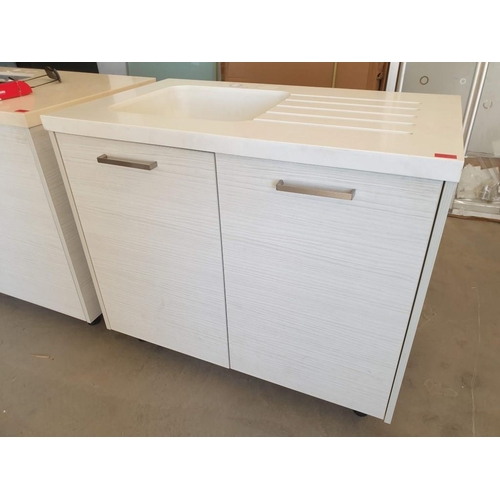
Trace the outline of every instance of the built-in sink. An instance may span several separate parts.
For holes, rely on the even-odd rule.
[[[250,120],[264,113],[281,102],[289,96],[288,92],[271,90],[242,88],[216,87],[197,85],[180,85],[168,87],[158,91],[111,106],[111,110],[121,112],[155,115],[171,118],[212,120],[219,121],[241,121]]]
[[[2,83],[10,81],[14,81],[25,80],[33,77],[33,74],[23,73],[11,71],[2,71],[4,72],[0,72],[0,83]]]

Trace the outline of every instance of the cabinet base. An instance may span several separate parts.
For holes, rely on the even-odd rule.
[[[353,410],[354,413],[359,417],[365,417],[368,415],[365,413],[363,413],[356,410]]]
[[[95,319],[91,322],[88,322],[88,325],[92,326],[96,325],[100,323],[103,316],[102,317],[102,314]]]

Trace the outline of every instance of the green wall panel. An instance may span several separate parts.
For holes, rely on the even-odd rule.
[[[199,80],[217,80],[216,62],[127,62],[129,75],[135,76],[154,77],[158,80],[169,78],[194,79]]]

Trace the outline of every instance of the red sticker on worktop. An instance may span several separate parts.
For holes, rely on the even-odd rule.
[[[439,158],[456,159],[457,159],[457,155],[448,154],[436,153],[435,152],[435,157]]]
[[[15,110],[15,112],[26,113],[24,112],[29,112],[29,110],[23,109],[17,109],[19,110]]]

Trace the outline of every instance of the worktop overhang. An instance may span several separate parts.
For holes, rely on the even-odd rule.
[[[185,118],[175,118],[154,114],[121,111],[119,105],[170,86],[189,85],[226,87],[234,85],[227,82],[206,82],[174,79],[166,80],[41,116],[43,124],[47,130],[54,132],[196,150],[225,154],[399,175],[454,182],[458,182],[464,162],[461,123],[461,105],[459,96],[415,94],[249,84],[241,84],[243,88],[276,90],[288,92],[292,102],[288,99],[251,120],[239,121],[221,121]],[[317,101],[326,102],[326,111],[315,111]],[[349,113],[356,114],[356,119],[350,118]],[[361,118],[371,115],[378,118]],[[397,114],[407,117],[401,120]]]

